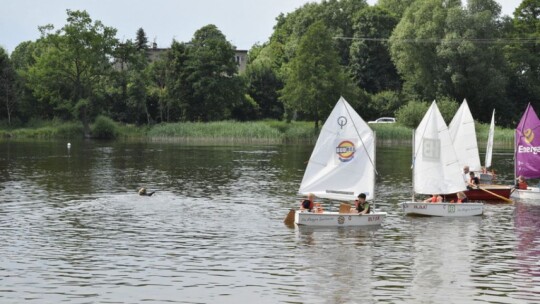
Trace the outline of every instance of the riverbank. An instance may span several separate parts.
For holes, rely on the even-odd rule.
[[[303,122],[297,121],[289,123],[283,121],[269,120],[246,122],[227,121],[203,123],[188,122],[180,123],[167,123],[150,126],[139,126],[114,123],[108,126],[112,138],[119,140],[136,139],[142,139],[158,141],[201,141],[280,143],[315,143],[318,134],[315,130],[312,122]],[[9,129],[0,129],[0,138],[43,139],[79,139],[83,137],[83,128],[81,122],[62,122],[55,121],[47,121],[21,128]],[[398,124],[372,124],[368,125],[376,132],[378,142],[396,142],[410,143],[412,136],[412,129]],[[499,146],[512,146],[514,138],[514,130],[497,127],[495,133],[495,144]],[[476,123],[478,144],[483,147],[487,140],[490,125]]]

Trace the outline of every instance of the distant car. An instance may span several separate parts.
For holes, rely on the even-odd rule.
[[[395,123],[396,121],[396,119],[392,117],[382,117],[372,121],[367,122],[370,123]]]

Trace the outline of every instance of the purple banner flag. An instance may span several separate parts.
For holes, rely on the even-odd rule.
[[[515,132],[515,172],[516,176],[522,176],[525,178],[540,178],[540,121],[530,102]]]

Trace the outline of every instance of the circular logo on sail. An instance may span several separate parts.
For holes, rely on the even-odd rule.
[[[347,118],[343,116],[339,116],[341,117],[338,117],[337,121],[338,125],[342,128],[341,129],[347,124]]]
[[[348,162],[354,158],[355,150],[355,145],[350,141],[346,140],[341,142],[340,142],[336,148],[336,152],[340,161],[344,162]]]
[[[525,141],[530,144],[534,139],[534,133],[531,129],[527,129],[524,131]]]

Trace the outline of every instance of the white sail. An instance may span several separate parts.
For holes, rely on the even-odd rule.
[[[466,100],[464,100],[449,125],[449,129],[452,140],[460,166],[460,167],[469,166],[471,171],[480,171],[481,166],[475,128],[475,123]]]
[[[414,192],[421,194],[448,194],[466,190],[465,184],[462,177],[461,170],[447,126],[434,100],[415,132],[414,154],[413,166]]]
[[[487,168],[491,167],[492,160],[493,142],[494,138],[495,120],[494,121],[495,110],[493,110],[493,112],[490,126],[488,138],[487,143],[485,159],[485,167]]]
[[[312,193],[318,197],[348,200],[354,199],[360,193],[365,193],[368,199],[374,199],[374,188],[375,170],[374,166],[375,146],[374,134],[367,124],[354,110],[342,96],[323,126],[311,156],[298,192],[304,194]]]

